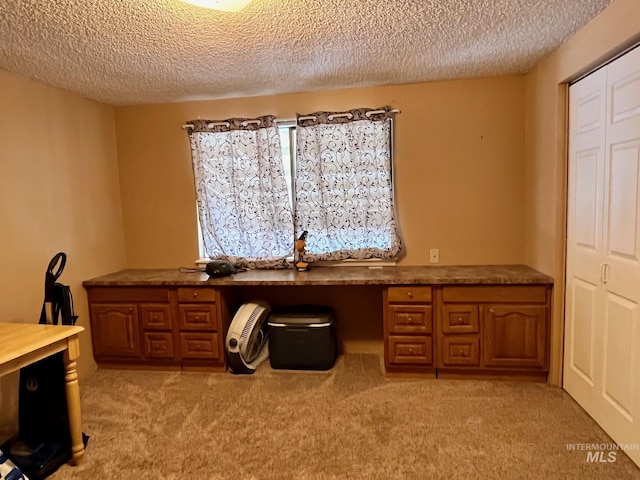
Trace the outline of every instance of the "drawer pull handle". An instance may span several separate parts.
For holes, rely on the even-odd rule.
[[[198,296],[197,292],[194,292],[193,294],[193,298],[197,298],[197,294]]]
[[[407,294],[409,298],[413,298],[413,293],[411,292],[407,292]]]

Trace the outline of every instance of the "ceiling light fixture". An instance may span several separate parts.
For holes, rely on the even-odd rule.
[[[247,6],[252,0],[180,0],[184,2],[206,8],[214,9],[223,11],[232,12],[236,12],[241,10]]]

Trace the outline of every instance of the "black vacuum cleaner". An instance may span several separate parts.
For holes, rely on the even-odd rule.
[[[71,459],[71,443],[64,377],[65,373],[63,353],[59,353],[21,369],[19,385],[19,430],[18,435],[1,448],[15,464],[32,480],[44,479]],[[78,317],[74,313],[73,300],[69,286],[57,282],[66,264],[66,253],[60,252],[53,257],[47,269],[45,279],[45,296],[39,323],[57,325],[74,325]],[[88,439],[83,433],[85,444]]]

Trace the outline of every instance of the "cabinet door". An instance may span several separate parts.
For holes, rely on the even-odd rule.
[[[511,367],[529,367],[546,368],[547,364],[546,333],[546,306],[518,305],[487,305],[482,307],[484,320],[484,366]]]
[[[96,358],[105,357],[140,357],[141,353],[138,312],[135,304],[93,304],[91,308],[91,323],[94,351]]]

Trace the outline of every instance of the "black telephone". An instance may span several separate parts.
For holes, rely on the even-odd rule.
[[[233,264],[225,260],[213,260],[207,264],[205,268],[205,272],[211,277],[222,277],[230,275],[236,273],[236,269]]]

